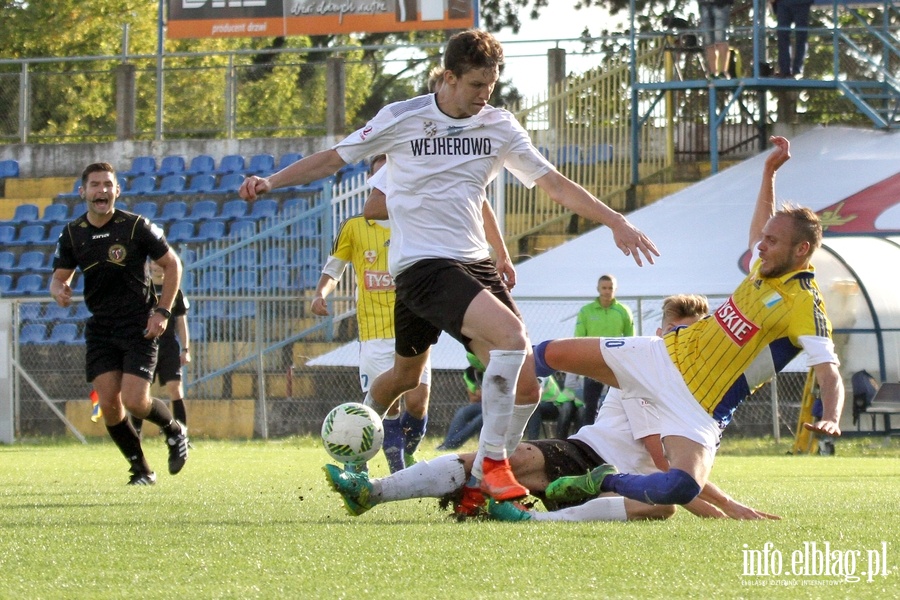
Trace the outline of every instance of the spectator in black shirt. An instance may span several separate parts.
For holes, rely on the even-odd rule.
[[[86,324],[86,378],[97,391],[107,430],[131,466],[129,485],[152,485],[156,479],[144,456],[139,437],[128,420],[126,411],[158,425],[166,435],[169,452],[169,470],[173,475],[183,469],[188,453],[187,428],[174,419],[168,407],[160,400],[150,398],[149,389],[157,361],[158,338],[166,329],[181,276],[181,262],[166,241],[162,230],[139,215],[115,209],[115,204],[120,192],[114,168],[109,163],[89,164],[82,173],[80,195],[87,204],[87,213],[69,222],[60,235],[54,257],[50,293],[59,306],[69,306],[72,298],[71,281],[76,267],[80,268],[85,281],[84,298],[91,315]],[[158,300],[148,273],[147,257],[159,263],[166,275],[161,296]]]

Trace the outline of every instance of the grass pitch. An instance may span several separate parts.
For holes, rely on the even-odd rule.
[[[0,508],[3,530],[0,540],[0,598],[248,598],[347,599],[616,598],[900,598],[900,441],[869,438],[839,441],[836,457],[785,456],[790,444],[761,440],[725,440],[712,479],[743,503],[783,516],[780,522],[744,522],[699,519],[683,511],[667,522],[597,523],[539,523],[456,522],[430,498],[382,505],[359,517],[348,517],[338,496],[328,489],[320,467],[328,458],[314,437],[274,441],[230,442],[198,440],[183,473],[169,477],[163,439],[144,442],[159,479],[154,487],[127,487],[127,465],[110,441],[83,446],[69,441],[0,447]],[[422,458],[433,456],[434,439],[423,443]],[[373,476],[386,473],[384,461],[372,461]]]

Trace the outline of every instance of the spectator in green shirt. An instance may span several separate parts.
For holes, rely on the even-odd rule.
[[[615,278],[611,275],[606,274],[599,277],[597,286],[598,298],[580,309],[577,317],[574,337],[622,337],[634,335],[633,317],[630,309],[617,301],[615,295],[617,286]],[[595,380],[585,377],[583,399],[585,407],[585,424],[592,424],[595,420],[598,411],[603,390],[603,384]]]

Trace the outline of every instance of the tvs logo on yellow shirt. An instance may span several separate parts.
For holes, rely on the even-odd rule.
[[[732,340],[735,343],[739,346],[743,346],[759,331],[759,327],[742,314],[733,301],[732,297],[715,311],[715,319]]]

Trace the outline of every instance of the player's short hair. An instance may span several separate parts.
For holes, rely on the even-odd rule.
[[[97,172],[108,172],[113,174],[114,181],[116,180],[115,176],[116,172],[114,167],[110,163],[104,162],[97,162],[88,165],[82,172],[81,180],[82,184],[85,184],[90,174]]]
[[[470,29],[455,34],[448,41],[444,54],[444,67],[458,77],[474,69],[500,69],[504,62],[504,54],[501,44],[491,33],[476,29]]]
[[[819,217],[809,208],[786,203],[776,212],[776,216],[786,216],[792,220],[794,227],[793,243],[797,244],[805,241],[810,243],[811,252],[810,253],[821,246],[823,231]]]
[[[443,76],[445,70],[443,66],[435,66],[430,70],[427,82],[427,88],[429,92],[438,92],[437,87],[443,80]]]
[[[598,287],[601,281],[608,281],[615,287],[617,286],[617,282],[615,277],[613,275],[607,274],[602,274],[598,279]]]
[[[707,298],[705,296],[693,294],[678,294],[664,298],[662,308],[663,316],[662,320],[663,324],[670,323],[679,320],[692,317],[705,317],[709,312],[709,306]]]

